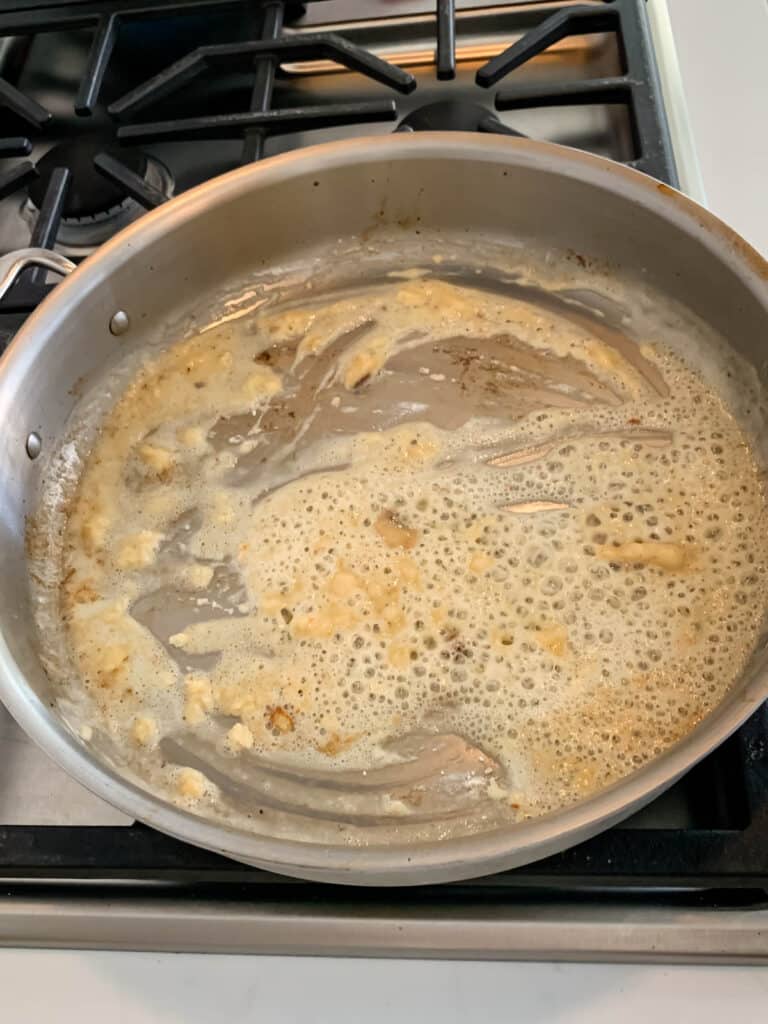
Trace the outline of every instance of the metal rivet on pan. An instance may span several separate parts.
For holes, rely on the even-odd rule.
[[[124,334],[128,329],[130,325],[130,320],[128,314],[122,310],[118,310],[112,317],[109,323],[109,329],[112,334],[118,336]]]
[[[25,446],[28,457],[33,460],[39,456],[42,450],[42,441],[40,435],[35,432],[31,432],[27,437]]]

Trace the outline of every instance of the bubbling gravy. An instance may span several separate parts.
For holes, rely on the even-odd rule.
[[[385,741],[414,732],[458,733],[488,752],[503,769],[486,794],[499,814],[515,821],[566,806],[635,770],[689,732],[725,696],[753,649],[766,604],[766,555],[753,538],[766,530],[766,498],[753,452],[741,427],[711,384],[658,337],[638,343],[572,303],[536,303],[523,289],[500,292],[433,271],[263,309],[184,340],[145,361],[105,420],[85,464],[68,516],[60,569],[59,606],[71,660],[91,702],[88,726],[130,752],[135,770],[178,803],[210,813],[221,803],[216,784],[200,770],[171,763],[159,752],[162,737],[221,723],[220,753],[233,761],[256,756],[309,769],[368,769],[386,761]]]

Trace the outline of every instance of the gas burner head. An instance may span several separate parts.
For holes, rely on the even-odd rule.
[[[71,175],[56,241],[56,249],[69,256],[84,256],[147,211],[144,207],[125,194],[120,185],[111,181],[98,172],[93,161],[98,154],[107,153],[143,179],[148,184],[170,197],[173,193],[174,184],[171,174],[159,160],[138,150],[110,148],[95,140],[79,139],[54,145],[35,165],[39,175],[28,188],[28,196],[22,208],[22,216],[32,228],[44,199],[51,177],[56,168],[67,167]]]
[[[503,124],[493,111],[475,102],[459,100],[446,100],[423,105],[410,112],[399,124],[397,131],[459,131],[497,133],[522,137],[521,133],[517,132]]]

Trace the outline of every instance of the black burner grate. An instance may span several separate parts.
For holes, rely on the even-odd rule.
[[[285,34],[282,27],[297,7],[282,0],[103,0],[49,4],[35,0],[17,0],[14,10],[0,13],[0,38],[30,38],[45,33],[79,30],[92,32],[89,56],[73,100],[73,111],[85,127],[99,107],[110,60],[125,33],[151,21],[177,19],[180,26],[191,19],[231,17],[237,40],[195,47],[105,106],[113,132],[104,148],[173,140],[242,139],[241,163],[261,159],[268,136],[309,129],[398,119],[396,99],[274,108],[273,90],[280,61],[327,59],[381,82],[396,94],[413,91],[417,80],[408,72],[333,33]],[[489,88],[551,44],[572,34],[616,33],[625,73],[615,77],[542,87],[505,84],[494,98],[498,111],[561,104],[617,104],[628,108],[636,152],[630,164],[674,185],[676,176],[642,0],[606,0],[598,4],[559,8],[545,3],[535,24],[513,46],[487,63],[477,74],[478,91]],[[249,109],[212,114],[195,111],[195,95],[183,102],[189,84],[203,76],[231,73],[233,69],[253,70]],[[11,82],[0,78],[0,106],[14,113],[29,133],[0,139],[0,158],[30,155],[33,139],[52,124],[53,114]],[[168,198],[109,151],[92,158],[97,171],[148,210]],[[456,17],[454,0],[436,0],[436,77],[447,80],[455,76]],[[37,219],[33,244],[54,241],[72,176],[61,173],[52,176]],[[47,294],[44,272],[28,272],[0,304],[1,314],[23,314],[32,310]],[[0,171],[0,200],[28,186],[37,176],[37,167],[27,159]],[[171,96],[176,102],[173,116],[158,120],[135,120],[137,114],[155,109]],[[531,10],[509,11],[510,35],[530,24]],[[506,130],[491,114],[478,130]]]

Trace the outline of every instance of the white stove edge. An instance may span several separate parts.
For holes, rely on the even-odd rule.
[[[467,963],[228,956],[123,954],[74,951],[7,951],[0,961],[3,1008],[9,1020],[79,1024],[115,1019],[122,1024],[211,1024],[215,1022],[267,1024],[407,1024],[411,1022],[457,1024],[647,1024],[649,1017],[657,1024],[719,1024],[734,1018],[750,1024],[763,1020],[768,997],[768,971],[743,967],[698,968],[632,965],[612,967],[592,964]]]
[[[765,56],[768,46],[768,3],[764,0],[646,0],[682,190],[710,208],[764,255],[768,255],[768,67]]]
[[[670,14],[668,0],[647,0],[648,15],[664,101],[681,190],[703,205],[707,205],[707,198],[692,129]]]

